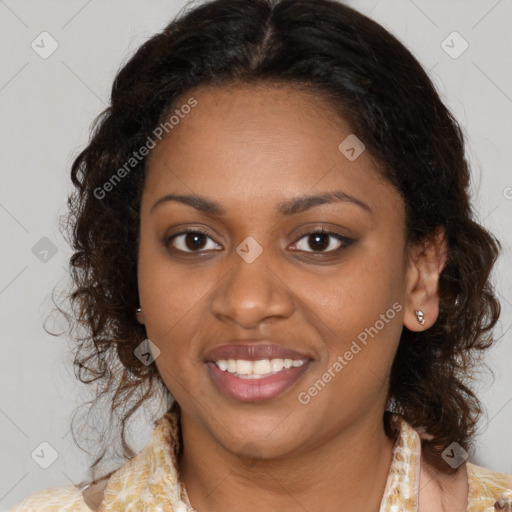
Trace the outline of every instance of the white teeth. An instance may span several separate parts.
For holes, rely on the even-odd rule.
[[[252,361],[240,359],[241,360],[232,360],[234,359],[216,361],[215,363],[222,371],[226,371],[237,376],[238,377],[248,379],[255,379],[265,377],[276,373],[285,369],[302,366],[305,362],[305,360],[282,359],[276,358],[271,360],[267,359]]]
[[[217,361],[217,365],[221,370],[226,371],[228,370],[228,362],[225,360],[219,360],[221,361]]]
[[[268,359],[266,360],[261,360],[255,361],[252,365],[252,369],[251,373],[258,374],[256,375],[261,375],[271,373],[272,370],[270,361]]]
[[[275,372],[280,371],[283,369],[284,365],[284,360],[282,359],[272,359],[270,362],[272,370],[273,371]]]
[[[252,373],[253,373],[253,364],[251,361],[241,360],[236,360],[236,372],[240,375],[248,375]]]

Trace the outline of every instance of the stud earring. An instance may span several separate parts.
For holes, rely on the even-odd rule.
[[[416,313],[417,320],[419,324],[424,325],[425,321],[424,319],[424,315],[423,311],[419,310],[415,310],[415,315]]]
[[[141,313],[142,311],[142,307],[141,309],[140,307],[136,309],[137,314],[138,313]]]

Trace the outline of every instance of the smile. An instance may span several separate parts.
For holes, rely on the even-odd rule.
[[[210,377],[217,388],[226,396],[239,402],[253,403],[264,402],[278,397],[293,386],[310,366],[311,360],[272,359],[252,361],[242,360],[230,360],[208,361],[207,365]]]
[[[232,359],[215,361],[218,368],[240,378],[251,379],[260,379],[277,373],[283,370],[283,368],[288,369],[294,367],[301,367],[307,360],[297,360],[276,358],[274,359],[264,359],[255,361],[239,359],[237,360]]]

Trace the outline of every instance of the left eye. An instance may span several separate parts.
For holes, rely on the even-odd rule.
[[[308,233],[302,236],[297,245],[300,250],[307,252],[334,252],[340,249],[344,246],[347,247],[353,240],[343,236],[337,233],[321,230]],[[309,247],[313,247],[315,250],[310,251],[306,250],[304,246],[300,241],[304,239],[308,239],[307,244],[309,243]],[[331,238],[331,241],[325,241]]]

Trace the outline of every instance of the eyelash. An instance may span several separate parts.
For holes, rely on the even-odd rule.
[[[337,249],[326,251],[306,251],[296,250],[296,252],[303,252],[315,254],[331,254],[336,253],[349,246],[354,242],[354,240],[334,232],[322,229],[318,229],[305,233],[300,236],[299,241],[308,236],[315,235],[317,234],[330,236],[343,243],[343,245]],[[165,237],[164,243],[167,248],[169,248],[170,243],[176,238],[183,235],[194,234],[199,234],[211,239],[210,235],[208,232],[198,229],[192,229],[180,232],[166,238]],[[177,252],[188,254],[201,253],[201,251],[182,251],[178,249],[173,249]]]

